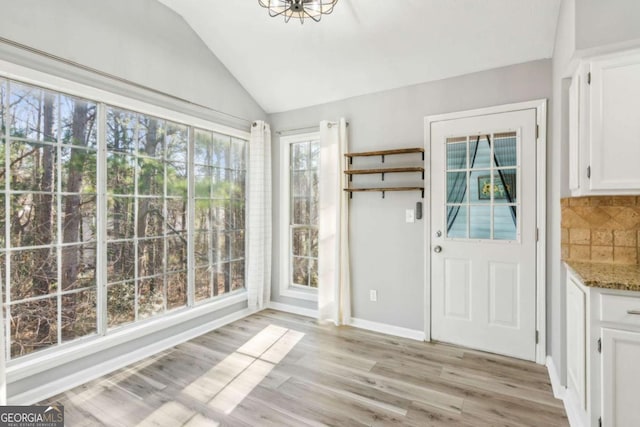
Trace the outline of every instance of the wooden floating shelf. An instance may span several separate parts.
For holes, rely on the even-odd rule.
[[[343,173],[350,175],[363,174],[394,173],[417,172],[424,172],[424,168],[420,167],[399,167],[397,168],[381,168],[373,169],[351,170],[347,170]]]
[[[385,175],[387,173],[407,173],[418,172],[422,174],[422,179],[424,179],[424,168],[420,167],[398,167],[394,168],[378,168],[372,169],[350,170],[346,170],[343,172],[349,176],[351,182],[353,175],[376,174],[381,174],[382,181],[384,181]]]
[[[345,188],[344,191],[349,192],[352,197],[352,192],[382,192],[382,197],[385,198],[385,193],[391,191],[395,192],[400,191],[420,191],[422,195],[422,198],[424,198],[424,187],[379,187],[375,188]]]
[[[406,148],[404,149],[395,149],[376,151],[365,152],[353,153],[345,153],[344,156],[349,158],[354,157],[380,156],[389,155],[401,154],[420,153],[424,153],[424,148]]]

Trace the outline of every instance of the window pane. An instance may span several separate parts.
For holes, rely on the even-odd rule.
[[[164,248],[165,239],[159,238],[153,239],[146,239],[138,241],[138,277],[154,276],[163,274]]]
[[[138,318],[142,319],[157,315],[164,312],[164,278],[160,276],[140,280],[138,287]]]
[[[70,341],[80,337],[96,333],[96,309],[97,303],[95,290],[87,290],[65,295],[62,296],[62,324],[61,329],[63,342]]]
[[[57,168],[56,164],[57,150],[55,146],[47,144],[20,142],[12,142],[10,146],[11,177],[10,184],[10,189],[14,191],[26,191],[52,193],[56,191],[57,179]]]
[[[166,222],[168,234],[172,234],[185,231],[187,230],[187,207],[188,203],[186,199],[167,199],[167,215]]]
[[[194,235],[195,243],[194,241],[195,262],[196,266],[208,266],[211,262],[211,258],[212,254],[210,241],[211,237],[209,232],[195,232]]]
[[[124,155],[109,153],[107,156],[107,189],[110,193],[114,194],[129,195],[134,194],[136,164],[134,156]]]
[[[16,247],[49,245],[55,242],[57,238],[57,204],[56,197],[49,193],[23,193],[11,195],[11,224],[10,228],[11,246]]]
[[[213,168],[201,166],[195,166],[195,197],[200,198],[207,198],[211,197],[212,193],[213,179]]]
[[[198,129],[195,129],[194,134],[195,140],[194,149],[194,163],[197,165],[206,165],[208,166],[213,165],[213,137],[211,132]]]
[[[310,285],[313,289],[318,287],[318,260],[316,259],[310,259],[309,262]]]
[[[467,166],[466,162],[467,158],[467,147],[466,138],[451,138],[447,140],[446,150],[447,160],[447,170],[465,169]]]
[[[488,168],[492,165],[491,158],[491,148],[487,136],[483,135],[484,136],[471,136],[469,146],[469,166],[471,169],[478,168]]]
[[[293,262],[292,269],[293,269],[292,280],[293,284],[305,286],[309,285],[309,258],[294,257],[292,258]]]
[[[244,259],[245,255],[245,244],[244,231],[238,231],[234,232],[230,232],[229,236],[231,243],[231,260],[237,260]]]
[[[494,174],[494,199],[495,203],[517,203],[517,173],[516,169],[502,169],[495,173]]]
[[[88,287],[95,288],[96,284],[96,243],[82,245],[66,246],[62,247],[61,254],[61,280],[62,291],[68,291]]]
[[[481,170],[479,171],[472,171],[470,175],[470,202],[476,204],[490,203],[492,194],[491,174],[489,170]]]
[[[517,134],[513,132],[494,134],[494,160],[495,167],[500,167],[517,166]]]
[[[213,266],[213,271],[214,295],[221,295],[227,293],[231,289],[230,272],[230,263],[221,263]]]
[[[75,195],[66,195],[61,197],[62,201],[62,243],[69,243],[88,242],[97,240],[96,220],[97,210],[96,199],[96,195],[83,195],[77,194]]]
[[[188,151],[187,147],[188,145],[188,130],[186,126],[170,122],[166,122],[166,159],[171,162],[186,164],[188,160],[187,157]]]
[[[319,236],[319,231],[317,227],[315,227],[310,229],[310,236],[309,234],[310,242],[310,256],[316,258],[318,258]]]
[[[57,292],[58,280],[58,273],[57,254],[55,248],[51,247],[38,249],[17,251],[12,252],[10,257],[11,267],[10,275],[11,301],[17,301],[28,298],[45,295]]]
[[[187,243],[186,234],[182,235],[175,235],[166,239],[167,247],[167,271],[182,271],[187,269]]]
[[[31,140],[52,142],[57,141],[58,129],[58,96],[50,92],[31,86],[12,82],[10,90],[10,136],[18,138],[26,138]]]
[[[52,297],[39,300],[16,304],[10,306],[11,352],[11,357],[13,358],[31,353],[57,344],[57,297]]]
[[[231,138],[230,136],[214,133],[213,136],[213,161],[216,166],[224,169],[233,167],[230,162],[230,153],[229,155]]]
[[[110,242],[107,246],[107,282],[110,283],[118,282],[126,280],[132,280],[135,276],[135,264],[136,260],[135,253],[135,246],[133,241],[127,241],[123,242]]]
[[[108,327],[112,328],[135,321],[135,285],[133,281],[125,283],[107,286],[107,309]]]
[[[447,172],[447,203],[462,203],[466,202],[467,198],[467,172]]]
[[[295,256],[302,256],[309,257],[310,255],[309,232],[308,228],[293,228],[292,231],[292,254]]]
[[[293,213],[291,223],[293,225],[303,225],[311,223],[310,210],[310,200],[305,197],[294,197],[292,203],[293,201]],[[317,216],[317,204],[315,204],[316,212]]]
[[[245,267],[244,262],[231,262],[231,289],[232,291],[244,288],[245,286]]]
[[[164,194],[164,165],[161,160],[146,158],[139,158],[138,162],[139,166],[138,187],[138,193],[141,195],[153,195],[160,196]]]
[[[310,166],[309,151],[309,143],[305,142],[300,143],[295,143],[291,145],[291,160],[290,162],[292,170],[299,171],[308,170]]]
[[[135,219],[134,204],[135,199],[132,197],[110,197],[108,200],[108,207],[107,216],[108,220],[107,225],[107,235],[110,240],[125,239],[133,238],[134,234]]]
[[[138,155],[144,157],[160,158],[164,157],[164,147],[165,125],[164,121],[159,119],[143,115],[138,115]]]
[[[515,206],[498,206],[494,207],[494,240],[517,240],[517,207]]]
[[[133,155],[136,153],[136,147],[134,142],[136,134],[137,120],[137,114],[112,108],[107,108],[107,148],[109,152],[118,152]]]
[[[186,198],[188,189],[187,172],[187,166],[185,163],[177,162],[165,162],[166,174],[167,195],[172,196]],[[208,193],[204,194],[208,196]]]
[[[163,199],[157,198],[139,198],[138,203],[137,238],[160,236],[164,234],[164,206]]]
[[[61,150],[62,173],[61,186],[63,192],[72,193],[96,193],[96,169],[97,159],[95,151],[75,148],[63,147]]]
[[[61,134],[61,143],[97,149],[97,140],[96,117],[97,108],[95,102],[90,101],[65,95],[60,95],[60,120],[62,129]]]
[[[211,269],[208,267],[204,268],[197,268],[195,271],[195,300],[200,301],[211,298]]]
[[[167,309],[170,310],[186,306],[187,302],[187,275],[186,271],[181,273],[174,274],[167,276]]]
[[[467,206],[447,206],[447,237],[452,238],[467,238]]]
[[[491,239],[491,210],[489,206],[470,206],[471,213],[470,218],[470,238],[475,239]]]

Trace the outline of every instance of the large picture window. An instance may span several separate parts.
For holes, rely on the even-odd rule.
[[[9,360],[91,335],[101,336],[124,325],[154,317],[245,288],[245,185],[247,140],[175,121],[132,111],[10,80],[0,78],[0,275],[8,343],[7,354]]]
[[[318,235],[319,213],[318,209],[319,199],[318,187],[319,181],[319,134],[306,134],[281,138],[283,157],[283,161],[286,166],[287,175],[283,177],[283,194],[286,198],[287,208],[285,216],[287,235],[283,237],[284,246],[283,257],[287,261],[282,270],[288,273],[281,294],[299,297],[305,297],[304,291],[313,290],[318,287]],[[296,290],[304,292],[296,294]]]

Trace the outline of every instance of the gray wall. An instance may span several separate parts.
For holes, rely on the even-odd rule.
[[[334,120],[345,116],[350,123],[350,151],[366,151],[380,149],[424,146],[424,116],[551,97],[551,60],[540,60],[532,62],[472,74],[348,99],[323,105],[271,115],[272,130],[283,130],[313,125],[324,119]],[[383,200],[379,193],[355,194],[350,205],[351,213],[350,222],[352,281],[352,317],[423,331],[424,325],[424,272],[425,260],[424,223],[430,216],[411,225],[404,222],[405,209],[414,208],[416,202],[421,200],[419,193],[388,193]],[[279,296],[279,284],[282,279],[277,262],[274,266],[272,297],[274,301],[306,307],[315,308],[312,303]],[[279,138],[274,133],[273,144],[274,160],[274,188],[279,188],[280,173]],[[274,198],[274,253],[278,254],[279,236],[278,218],[280,202],[277,192]],[[378,290],[378,302],[369,302],[369,289]],[[394,179],[413,180],[412,176]],[[410,158],[397,160],[405,162]]]
[[[575,41],[577,49],[584,49],[598,47],[609,44],[617,43],[640,38],[640,1],[636,0],[575,0],[575,15],[576,29]]]
[[[187,100],[235,116],[250,120],[264,118],[264,112],[180,16],[155,0],[111,0],[107,1],[65,0],[0,0],[3,21],[0,27],[0,37],[28,46]],[[78,71],[52,63],[45,68],[47,72],[67,76],[71,75],[75,81],[92,80],[92,75],[72,75]],[[12,52],[0,43],[0,59],[14,60]],[[131,95],[130,90],[115,85],[106,89]],[[102,87],[113,82],[99,82]],[[21,56],[17,54],[17,60],[23,62]]]

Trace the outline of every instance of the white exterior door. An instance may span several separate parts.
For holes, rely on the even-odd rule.
[[[431,289],[432,339],[529,360],[535,360],[536,290],[536,109],[517,111],[433,122],[431,126]]]

